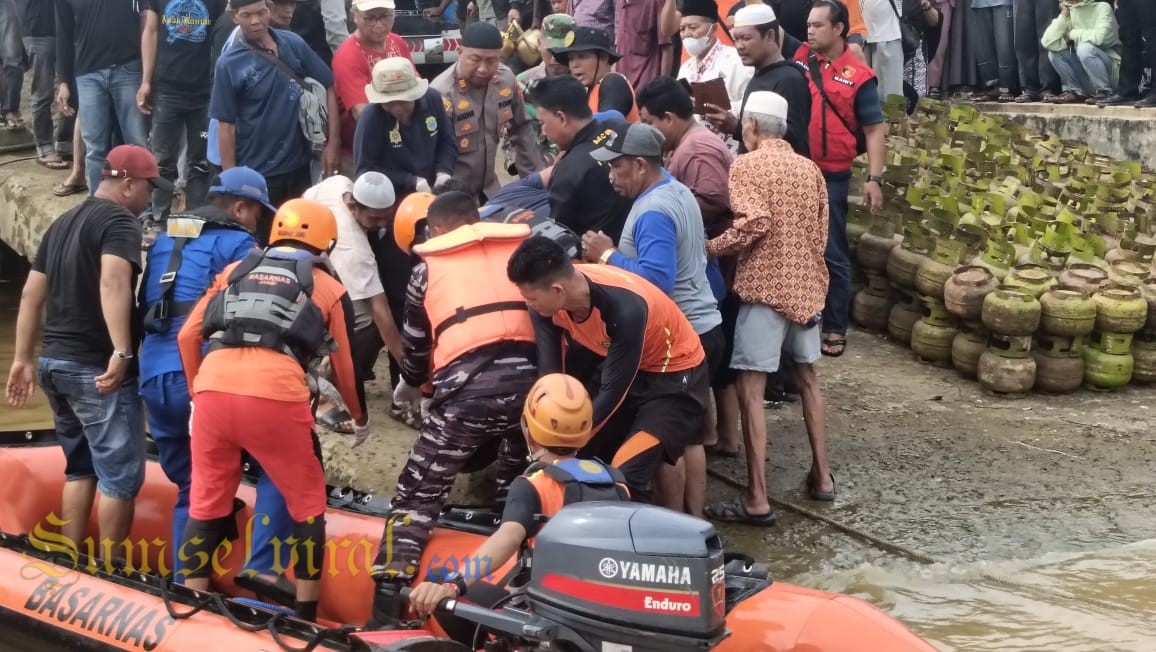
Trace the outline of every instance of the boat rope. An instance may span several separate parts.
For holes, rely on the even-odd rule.
[[[903,557],[922,564],[948,566],[948,563],[903,545],[895,543],[856,527],[783,499],[768,496],[768,500],[772,504],[825,524],[848,535],[867,542],[876,547],[895,555]],[[1151,613],[1143,610],[1084,595],[1077,596],[1054,587],[1046,588],[1007,578],[989,571],[977,569],[980,578],[1012,590],[1033,594],[1037,597],[1060,598],[1067,602],[1089,604],[1110,612],[1123,613],[1146,620],[1151,618]],[[712,468],[707,468],[707,474],[734,488],[746,491],[746,485]]]

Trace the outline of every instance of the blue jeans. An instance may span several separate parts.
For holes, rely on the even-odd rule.
[[[178,487],[178,493],[171,526],[172,535],[171,552],[174,573],[182,569],[179,552],[188,518],[191,475],[191,462],[189,426],[191,403],[185,376],[182,372],[170,372],[146,380],[141,386],[140,393],[148,410],[149,428],[157,447],[160,464],[167,477]],[[273,566],[275,550],[271,543],[273,536],[284,542],[293,533],[293,524],[281,495],[266,474],[260,472],[251,538],[246,543],[252,544],[245,569],[268,573]],[[176,582],[183,583],[185,574],[176,574]]]
[[[829,222],[828,241],[825,253],[825,259],[829,274],[829,286],[822,318],[822,333],[846,334],[851,299],[850,284],[850,251],[846,233],[846,222],[850,177],[849,173],[824,173],[829,203]]]
[[[1075,50],[1049,51],[1048,55],[1049,61],[1060,77],[1062,90],[1069,91],[1089,97],[1093,96],[1098,92],[1111,92],[1115,87],[1113,80],[1113,62],[1106,52],[1093,44],[1085,42],[1077,45]]]
[[[56,37],[26,37],[23,42],[29,58],[32,75],[31,96],[33,113],[32,128],[38,156],[42,157],[54,153],[66,154],[72,151],[72,133],[74,118],[61,116],[54,128],[53,109],[56,87],[54,80],[56,55]]]
[[[76,80],[78,99],[80,128],[86,148],[86,169],[90,197],[100,183],[107,155],[112,146],[114,127],[118,126],[124,143],[148,147],[144,117],[136,106],[136,94],[141,82],[141,60],[137,60],[78,76]]]
[[[38,365],[39,382],[54,413],[56,435],[62,446],[66,459],[66,480],[71,481],[96,477],[99,492],[112,499],[134,500],[139,492],[145,478],[145,438],[144,419],[136,380],[127,381],[115,392],[106,395],[98,392],[94,379],[106,372],[104,368],[69,361],[40,357]]]
[[[14,0],[0,0],[0,61],[2,61],[3,85],[2,97],[0,97],[0,110],[4,113],[19,113],[24,74],[24,61],[25,55],[21,31],[21,20],[16,9]]]

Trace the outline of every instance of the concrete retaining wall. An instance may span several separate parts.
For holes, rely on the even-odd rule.
[[[1084,105],[1022,105],[981,103],[976,106],[984,111],[1002,115],[1032,130],[1056,134],[1062,139],[1085,143],[1095,153],[1121,160],[1140,161],[1147,169],[1156,169],[1156,109],[1139,109],[1129,106],[1100,108]]]

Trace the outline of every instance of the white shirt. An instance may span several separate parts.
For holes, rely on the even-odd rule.
[[[336,218],[338,229],[338,240],[330,256],[331,262],[352,301],[361,301],[384,293],[375,256],[370,246],[365,232],[352,215],[345,203],[344,196],[353,192],[353,181],[344,176],[338,175],[328,178],[305,192],[303,197],[317,201],[330,208]]]
[[[731,112],[736,114],[741,106],[748,86],[754,74],[753,67],[744,65],[736,49],[717,41],[701,58],[691,56],[682,64],[678,73],[678,79],[685,79],[691,82],[701,82],[719,78],[723,79],[731,104]],[[738,144],[730,135],[723,136],[732,150],[737,150]],[[696,115],[696,120],[713,131],[717,132],[702,116]]]
[[[859,0],[863,20],[868,33],[865,39],[867,43],[877,43],[900,40],[902,38],[899,20],[895,11],[902,12],[902,0]],[[895,3],[895,9],[892,8],[891,2]]]

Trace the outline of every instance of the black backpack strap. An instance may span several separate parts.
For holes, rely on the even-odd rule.
[[[305,258],[296,260],[295,271],[298,283],[302,290],[308,297],[312,296],[314,285],[313,272],[315,260],[312,258]]]
[[[250,273],[261,263],[265,256],[265,252],[259,249],[254,249],[246,255],[246,257],[233,269],[228,278],[228,284],[232,285]]]
[[[144,316],[143,325],[146,331],[160,333],[168,331],[168,319],[187,315],[195,306],[197,301],[173,302],[172,300],[175,289],[176,276],[183,261],[183,249],[191,238],[179,237],[173,239],[173,246],[166,270],[160,277],[160,285],[161,295],[158,301],[148,306],[147,311]],[[145,287],[142,283],[142,294]]]
[[[436,325],[433,332],[435,340],[443,333],[449,327],[463,323],[473,317],[495,312],[514,311],[529,311],[528,305],[523,301],[511,301],[509,302],[499,302],[477,306],[468,309],[459,307],[452,316]]]

